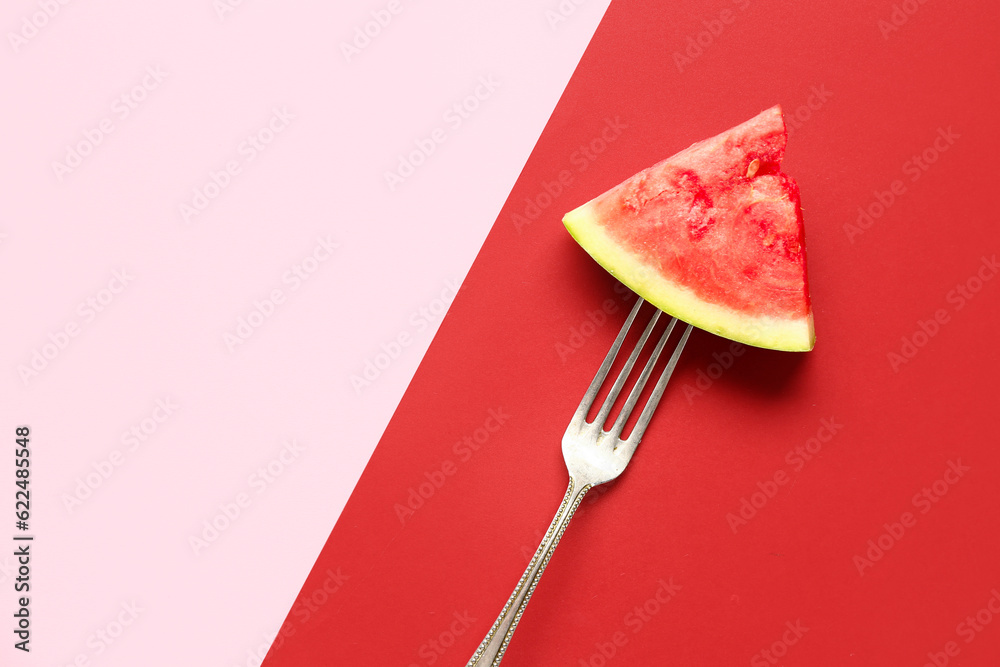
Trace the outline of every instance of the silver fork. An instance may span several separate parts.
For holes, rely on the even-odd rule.
[[[550,526],[527,568],[489,632],[468,663],[466,667],[495,667],[499,665],[528,602],[557,545],[585,494],[593,487],[613,480],[623,472],[638,445],[692,330],[692,325],[687,325],[628,438],[621,439],[623,428],[678,321],[673,318],[660,338],[610,430],[604,430],[603,426],[639,355],[663,311],[656,310],[611,388],[594,421],[587,423],[586,418],[644,301],[640,297],[633,308],[571,420],[562,440],[562,451],[570,478],[567,492]]]

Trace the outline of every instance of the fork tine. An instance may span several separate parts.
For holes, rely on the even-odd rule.
[[[617,355],[626,336],[644,301],[640,296],[622,327],[620,331],[578,407],[571,422],[583,427],[586,422],[587,415]]]
[[[593,423],[602,428],[611,410],[641,351],[644,347],[662,312],[657,309],[632,351],[607,395],[603,404]]]
[[[678,320],[674,316],[657,343],[642,372],[634,385],[613,426],[609,432],[615,438],[619,437],[623,430],[625,423],[632,411],[660,355]]]
[[[677,364],[680,356],[694,326],[688,324],[646,404],[643,409],[633,429],[625,443],[633,449],[638,445],[656,407]]]

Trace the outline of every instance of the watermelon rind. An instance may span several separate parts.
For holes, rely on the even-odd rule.
[[[789,177],[778,173],[787,135],[780,106],[774,106],[754,118],[719,135],[697,143],[633,177],[566,214],[562,220],[570,234],[595,260],[621,282],[662,311],[709,332],[756,347],[787,351],[810,351],[815,345],[815,331],[805,275],[804,255],[800,255],[802,278],[788,287],[761,284],[760,295],[748,302],[741,285],[740,298],[706,298],[695,291],[704,287],[680,282],[662,269],[665,257],[652,250],[658,241],[650,238],[633,248],[607,232],[612,225],[617,235],[620,224],[630,224],[627,219],[616,221],[616,208],[607,205],[622,194],[621,188],[643,183],[646,175],[672,164],[695,170],[707,169],[707,177],[742,183],[750,203],[770,201],[794,212],[799,236],[793,243],[797,254],[805,250],[799,247],[802,231],[797,187]],[[768,165],[769,176],[756,176],[761,160],[750,160],[751,168],[738,147],[741,141],[748,141]],[[789,307],[783,294],[781,307],[773,302],[774,289],[801,289],[801,305]],[[771,187],[756,187],[757,178],[764,178]]]
[[[593,209],[586,204],[564,215],[563,221],[573,238],[602,266],[621,282],[654,306],[667,313],[708,332],[752,346],[785,351],[810,351],[816,343],[812,311],[802,318],[782,318],[765,315],[750,315],[722,305],[708,302],[697,296],[693,291],[665,278],[655,269],[647,267],[642,258],[624,249],[608,236],[602,227],[594,221]]]

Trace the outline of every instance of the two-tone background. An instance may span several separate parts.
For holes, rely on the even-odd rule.
[[[13,534],[31,533],[31,654],[21,654],[7,632],[0,665],[258,665],[274,641],[267,665],[464,665],[524,568],[566,486],[557,439],[618,326],[629,298],[561,230],[560,214],[659,159],[780,102],[791,132],[785,166],[802,190],[818,341],[808,356],[732,350],[727,342],[696,333],[630,471],[579,513],[539,587],[503,664],[994,665],[1000,657],[997,416],[997,216],[990,200],[997,175],[998,10],[982,3],[745,0],[517,2],[491,8],[401,0],[318,7],[308,3],[202,0],[152,7],[109,1],[18,0],[4,9],[0,238],[4,433],[11,450],[0,470],[0,541],[0,606],[12,629],[18,594]],[[15,426],[31,427],[30,529],[15,528]]]
[[[328,3],[207,0],[155,3],[27,0],[6,3],[0,12],[3,149],[0,161],[0,307],[2,324],[2,429],[8,446],[0,471],[4,517],[0,554],[1,665],[244,665],[275,634],[608,3],[590,0],[552,26],[546,15],[557,3],[520,2],[491,7],[413,1]],[[14,427],[31,426],[32,650],[29,656],[13,649],[14,578]],[[393,186],[384,174],[400,170],[400,156],[417,166]],[[410,157],[433,136],[434,148]]]

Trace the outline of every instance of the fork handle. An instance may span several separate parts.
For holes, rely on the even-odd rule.
[[[566,494],[548,530],[516,587],[495,622],[466,667],[498,667],[526,606],[542,574],[571,519],[587,491],[592,488],[592,484],[582,484],[571,476]]]

